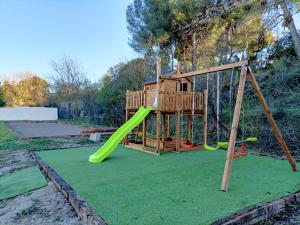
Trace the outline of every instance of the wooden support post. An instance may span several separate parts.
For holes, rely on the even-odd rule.
[[[236,139],[239,120],[242,102],[245,84],[247,69],[248,68],[244,65],[243,64],[241,71],[239,82],[239,84],[236,101],[233,119],[232,126],[230,134],[229,144],[227,154],[226,160],[223,177],[222,183],[221,190],[225,192],[228,190],[228,186],[230,178],[232,162]]]
[[[129,113],[129,111],[127,107],[126,106],[125,113],[125,117],[126,123],[128,121]],[[128,133],[125,137],[124,142],[125,145],[128,145],[129,141],[128,140]]]
[[[162,130],[162,142],[163,144],[162,149],[164,152],[165,148],[165,138],[166,124],[166,116],[164,112],[162,115],[163,119]]]
[[[146,147],[147,143],[146,145],[147,139],[147,116],[143,121],[143,137],[142,144],[143,142],[143,147]],[[147,105],[147,91],[145,90],[145,86],[144,89],[144,97],[143,99],[144,101],[143,104],[145,108]]]
[[[160,143],[161,135],[160,137],[161,125],[161,112],[159,111],[157,111],[157,117],[156,126],[156,130],[157,146],[157,153],[160,154]]]
[[[170,114],[168,114],[167,119],[167,137],[170,138],[171,136],[171,127]]]
[[[180,141],[181,143],[180,136],[180,111],[177,111],[176,114],[176,151],[179,152],[180,150]]]
[[[146,145],[147,141],[147,117],[146,117],[143,122],[143,147],[146,147],[147,143]]]
[[[157,105],[156,111],[157,113],[156,127],[157,145],[157,153],[160,154],[160,138],[161,120],[160,103],[160,84],[161,66],[161,59],[162,58],[158,57],[157,62],[157,82],[156,86],[157,90],[156,89],[157,93],[156,97]]]
[[[192,139],[191,141],[192,137],[192,125],[193,119],[191,115],[188,115],[188,143],[191,143]]]
[[[269,122],[277,140],[279,143],[282,150],[285,155],[291,166],[293,171],[296,171],[297,169],[296,161],[295,161],[290,152],[282,134],[275,121],[270,110],[257,82],[253,73],[250,67],[248,67],[248,70],[247,75],[249,79],[250,80],[262,107]]]
[[[208,106],[208,91],[206,90],[204,90],[204,106],[203,113],[204,111],[203,118],[203,140],[204,144],[207,144],[207,122]]]

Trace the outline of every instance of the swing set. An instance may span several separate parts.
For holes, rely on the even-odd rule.
[[[220,141],[220,131],[219,133],[220,127],[220,78],[220,74],[218,70],[217,75],[217,82],[216,89],[217,87],[216,96],[216,118],[217,142],[216,146],[211,146],[206,143],[205,142],[204,147],[206,150],[210,150],[214,151],[222,149],[227,149],[229,145],[229,141]],[[242,140],[238,141],[236,141],[235,145],[241,145],[247,143],[253,142],[257,142],[257,137],[249,137],[245,139],[245,125],[244,112],[244,108],[242,105],[242,107],[243,113],[242,111],[243,118],[242,123],[243,121],[242,132]],[[232,95],[233,89],[233,76],[236,68],[232,68],[231,71],[230,81],[229,98],[229,110],[230,126],[232,122],[232,101],[233,93]],[[206,74],[206,89],[209,94],[209,75],[211,74]]]
[[[141,107],[151,106],[152,110],[148,116],[143,121],[142,132],[136,132],[141,134],[142,143],[137,143],[126,137],[124,143],[125,145],[134,149],[158,155],[163,152],[174,151],[179,152],[203,149],[212,150],[227,149],[227,154],[221,188],[222,191],[227,191],[229,183],[231,171],[232,161],[234,157],[235,146],[249,142],[254,142],[258,139],[255,137],[244,138],[244,130],[242,140],[237,141],[238,126],[241,112],[246,78],[249,79],[274,133],[282,150],[290,164],[293,171],[297,170],[295,161],[292,156],[284,139],[273,117],[247,60],[184,73],[180,73],[180,63],[175,71],[169,71],[165,73],[161,73],[161,61],[159,57],[157,64],[157,74],[145,81],[144,87],[144,91],[126,91],[126,121],[132,115]],[[240,68],[240,73],[234,111],[232,117],[230,134],[228,141],[219,141],[220,103],[220,93],[219,86],[220,72],[232,69],[230,80],[229,104],[231,108],[233,94],[232,87],[232,82],[235,68]],[[217,128],[217,146],[209,146],[207,142],[208,92],[208,83],[209,75],[213,73],[217,73],[217,116],[216,120]],[[203,144],[196,143],[195,122],[197,117],[202,118],[202,126]],[[206,89],[200,92],[195,92],[196,82],[196,76],[206,76]],[[150,136],[148,130],[149,125],[154,125],[156,132],[155,136]],[[152,115],[156,116],[156,121],[149,124],[149,118]],[[175,131],[174,133],[171,124],[172,118],[175,123]],[[182,139],[181,136],[185,134],[187,133],[187,138]],[[183,122],[187,116],[187,123]]]

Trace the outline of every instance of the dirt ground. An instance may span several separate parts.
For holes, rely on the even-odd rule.
[[[3,201],[0,202],[0,224],[13,225],[47,225],[51,224],[64,225],[80,225],[82,224],[79,220],[74,211],[71,207],[67,202],[64,197],[61,193],[57,191],[53,184],[49,181],[48,186],[45,187],[14,198]]]
[[[12,198],[0,201],[0,224],[7,225],[44,225],[48,224],[67,225],[79,225],[83,224],[76,215],[74,210],[68,203],[62,194],[63,193],[58,192],[52,182],[48,182],[47,186],[43,188]],[[35,165],[35,162],[29,157],[29,153],[25,150],[19,151],[0,151],[0,176],[8,173]]]
[[[19,136],[23,138],[28,138],[47,137],[51,137],[72,136],[78,135],[82,134],[80,132],[82,128],[78,126],[60,123],[50,122],[45,122],[15,121],[9,121],[11,122],[6,122],[6,126],[13,131]]]

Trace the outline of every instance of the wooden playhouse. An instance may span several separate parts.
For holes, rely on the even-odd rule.
[[[130,135],[125,138],[125,145],[134,149],[148,152],[158,154],[169,151],[186,151],[198,149],[202,148],[202,144],[191,144],[194,133],[192,132],[194,124],[195,117],[202,117],[203,125],[202,140],[205,145],[207,138],[207,94],[206,90],[199,92],[193,92],[193,82],[188,78],[176,78],[180,73],[179,66],[176,71],[168,71],[161,74],[160,63],[157,67],[157,74],[145,81],[143,91],[126,91],[126,121],[142,106],[153,106],[157,100],[159,105],[151,111],[151,115],[147,116],[142,125],[136,128]],[[156,132],[155,135],[150,135],[147,131],[148,120],[150,116],[156,116],[155,128]],[[181,132],[183,132],[181,128],[182,118],[187,119],[187,138],[183,139],[181,137]],[[175,121],[175,128],[171,126],[171,120]]]

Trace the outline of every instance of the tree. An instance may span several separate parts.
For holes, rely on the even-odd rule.
[[[49,95],[49,91],[48,84],[45,80],[36,75],[32,73],[23,73],[21,77],[26,77],[19,81],[4,81],[2,88],[3,90],[3,94],[6,100],[8,106],[44,106],[46,102]]]
[[[61,106],[65,106],[67,110],[66,118],[68,119],[72,118],[76,118],[80,116],[80,109],[82,106],[82,101],[81,94],[82,87],[86,79],[86,75],[81,69],[76,61],[64,55],[59,61],[52,61],[52,67],[55,73],[56,74],[52,77],[53,83],[52,89],[55,94],[56,102]]]
[[[99,83],[92,83],[90,80],[86,79],[85,80],[83,83],[81,92],[82,100],[82,109],[83,115],[84,117],[89,119],[90,121],[91,122],[95,122],[93,123],[99,124],[99,117],[100,109],[96,101],[99,91]]]
[[[257,6],[258,4],[258,8],[262,10],[267,16],[265,20],[265,25],[267,29],[271,30],[283,21],[282,26],[288,28],[290,32],[294,46],[295,46],[295,50],[298,60],[300,60],[300,35],[296,28],[294,18],[293,20],[293,15],[299,12],[299,0],[265,0],[259,1],[255,0]],[[297,5],[298,3],[298,7],[297,9]]]
[[[192,69],[192,58],[194,58],[193,67],[205,67],[215,64],[226,63],[235,55],[239,55],[245,51],[252,58],[256,58],[256,52],[269,44],[272,40],[271,33],[266,31],[263,26],[262,21],[263,16],[261,12],[254,14],[252,8],[255,1],[234,1],[186,0],[172,1],[150,0],[135,0],[133,4],[129,5],[127,9],[127,14],[128,29],[132,36],[130,43],[134,50],[140,53],[146,52],[148,54],[159,55],[163,57],[163,66],[168,66],[173,65],[174,57],[184,63],[187,69]],[[194,46],[192,40],[193,35],[195,37]],[[191,56],[193,51],[194,57]]]
[[[298,60],[300,60],[300,35],[296,28],[294,20],[292,16],[292,14],[288,6],[288,2],[292,2],[290,1],[283,0],[279,1],[277,0],[277,1],[281,8],[283,12],[284,24],[284,26],[288,27],[289,30],[291,34],[292,39],[294,43],[295,49],[296,55],[297,53]]]
[[[103,76],[100,82],[100,88],[99,93],[97,99],[101,112],[101,116],[103,121],[106,125],[115,126],[119,126],[124,120],[125,98],[126,94],[126,90],[141,90],[144,81],[151,73],[151,67],[149,67],[149,61],[143,59],[137,58],[139,59],[134,59],[126,63],[121,63],[109,69],[108,73]]]

